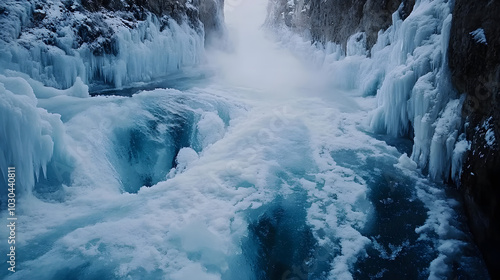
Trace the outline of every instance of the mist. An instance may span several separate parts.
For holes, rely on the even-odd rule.
[[[236,3],[226,3],[225,14],[227,29],[227,49],[223,51],[211,51],[208,55],[210,64],[216,68],[219,81],[235,86],[248,87],[271,93],[275,96],[291,97],[298,93],[297,89],[306,85],[311,76],[304,64],[288,50],[279,47],[278,42],[273,37],[270,31],[265,28],[264,24],[267,12],[267,0],[261,0],[251,1],[243,0]]]

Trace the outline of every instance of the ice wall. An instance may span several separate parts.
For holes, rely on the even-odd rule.
[[[330,42],[325,44],[316,43],[311,47],[291,35],[284,23],[274,23],[273,28],[278,29],[279,37],[281,41],[311,62],[321,65],[320,69],[330,80],[330,91],[340,90],[350,92],[355,96],[375,96],[377,104],[371,110],[367,129],[377,133],[386,133],[395,137],[408,137],[414,141],[411,159],[415,162],[435,180],[448,180],[453,164],[453,179],[457,179],[460,172],[456,170],[462,159],[464,142],[455,149],[456,142],[462,132],[461,110],[463,102],[451,86],[447,57],[448,46],[452,16],[453,1],[440,0],[436,1],[422,0],[416,2],[412,12],[403,20],[401,17],[403,5],[392,14],[392,26],[379,32],[377,41],[371,49],[367,50],[366,34],[359,32],[349,37],[345,48]]]
[[[84,9],[75,1],[71,5],[58,1],[47,1],[33,2],[8,0],[0,5],[4,12],[0,16],[0,23],[7,28],[0,33],[0,69],[10,69],[26,73],[32,78],[43,82],[47,85],[60,88],[68,88],[74,84],[76,77],[80,77],[86,84],[103,84],[115,87],[120,87],[136,82],[146,82],[175,72],[182,68],[198,65],[202,60],[204,53],[204,31],[202,23],[195,17],[188,18],[186,14],[179,14],[180,19],[175,20],[169,16],[160,17],[147,11],[138,16],[130,12],[114,12],[103,10],[96,12],[90,12]],[[196,11],[196,7],[190,6],[191,11]]]
[[[49,113],[44,109],[37,107],[38,101],[35,95],[32,87],[25,79],[18,77],[8,77],[0,74],[0,145],[2,148],[0,154],[0,171],[6,175],[8,167],[16,167],[17,172],[17,176],[16,192],[31,195],[31,191],[36,181],[46,175],[48,163],[52,160],[54,153],[61,154],[55,150],[61,150],[63,139],[64,129],[59,115]]]
[[[372,51],[372,59],[375,65],[383,65],[384,77],[377,92],[378,106],[372,117],[371,126],[375,131],[388,133],[394,136],[402,136],[409,135],[413,136],[414,144],[411,158],[423,169],[428,169],[430,176],[435,179],[448,179],[454,150],[462,124],[461,117],[462,102],[453,90],[451,85],[447,61],[447,54],[451,21],[452,1],[429,1],[423,0],[416,3],[413,11],[406,20],[402,21],[396,12],[393,16],[393,25],[385,32],[379,35],[379,39]]]

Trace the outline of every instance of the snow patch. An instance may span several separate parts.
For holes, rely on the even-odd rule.
[[[487,45],[487,41],[486,36],[484,30],[485,29],[479,28],[469,33],[477,43],[483,44]]]
[[[493,144],[494,146],[496,140],[493,128],[489,128],[491,129],[488,129],[485,135],[485,138],[488,146],[493,147]]]
[[[452,162],[452,170],[451,172],[452,178],[457,185],[458,183],[459,185],[461,176],[462,168],[464,162],[464,158],[467,151],[470,150],[470,142],[466,141],[465,134],[461,134],[459,138],[460,139],[455,145],[455,147],[453,151]]]

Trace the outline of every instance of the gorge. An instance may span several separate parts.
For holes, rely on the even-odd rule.
[[[64,0],[6,0],[0,3],[0,182],[7,182],[7,168],[16,166],[17,235],[17,272],[8,274],[7,263],[0,265],[2,279],[453,279],[496,279],[500,248],[498,217],[499,126],[498,102],[500,19],[498,1],[394,0],[225,0]],[[1,187],[1,219],[8,220],[7,187]],[[0,249],[8,252],[7,242]]]

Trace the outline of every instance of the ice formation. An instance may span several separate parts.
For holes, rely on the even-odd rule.
[[[151,16],[131,31],[117,26],[117,56],[94,57],[85,46],[65,54],[60,47],[40,53],[36,46],[29,51],[19,47],[19,41],[10,42],[1,58],[15,71],[0,70],[0,116],[2,153],[0,157],[1,175],[11,163],[17,166],[19,182],[19,255],[23,255],[17,272],[6,279],[243,279],[308,277],[314,279],[400,278],[401,267],[408,267],[405,277],[434,279],[454,276],[456,263],[464,276],[482,277],[487,275],[460,218],[458,201],[449,197],[440,185],[422,174],[423,168],[436,180],[459,176],[463,153],[469,145],[460,132],[462,100],[449,87],[446,58],[451,2],[420,0],[404,22],[394,13],[393,26],[379,34],[379,40],[366,56],[364,33],[353,34],[345,51],[337,44],[315,45],[282,29],[279,45],[268,40],[259,27],[264,18],[266,0],[232,4],[236,14],[229,16],[229,30],[244,31],[232,54],[211,53],[218,77],[203,86],[139,91],[131,96],[89,96],[89,77],[94,74],[117,86],[154,79],[156,71],[166,74],[173,68],[199,63],[203,46],[201,34],[188,26],[171,22],[168,29],[160,30],[158,20]],[[385,142],[379,132],[393,137],[412,136],[414,149],[410,156]],[[26,13],[21,2],[13,5],[21,16],[3,31],[18,35]],[[72,34],[69,30],[61,32],[61,40]],[[298,60],[292,53],[306,57],[307,63]],[[13,57],[31,58],[16,62]]]
[[[477,29],[477,30],[470,32],[470,34],[474,39],[477,43],[479,43],[487,45],[487,41],[486,38],[484,31],[484,29],[480,28]]]
[[[410,137],[414,143],[411,158],[423,170],[428,170],[431,177],[436,180],[448,180],[450,173],[450,163],[453,159],[453,152],[459,135],[462,130],[461,109],[463,101],[453,89],[450,80],[447,59],[447,53],[453,1],[417,1],[411,14],[403,21],[397,10],[393,15],[393,24],[386,31],[380,31],[375,45],[367,53],[365,35],[361,32],[350,36],[344,51],[341,46],[330,43],[311,48],[299,39],[292,39],[289,31],[280,29],[281,41],[288,42],[297,53],[303,53],[307,50],[306,60],[315,65],[320,65],[327,78],[331,79],[332,86],[351,92],[355,95],[375,96],[378,104],[371,114],[369,129],[377,133],[386,133],[395,137]]]
[[[107,84],[117,88],[136,82],[146,82],[172,74],[183,68],[195,66],[202,62],[204,55],[204,33],[201,23],[193,27],[186,18],[179,22],[171,18],[160,18],[150,13],[141,21],[134,20],[130,15],[108,12],[85,13],[77,8],[73,11],[66,9],[62,1],[48,1],[42,9],[35,8],[35,4],[28,1],[8,1],[2,4],[8,12],[8,16],[0,18],[2,25],[6,27],[0,35],[4,41],[0,46],[0,67],[23,72],[47,85],[59,88],[70,88],[78,77],[88,84]],[[35,13],[44,13],[40,24],[30,17],[34,9]],[[98,37],[91,42],[87,37]],[[29,31],[22,32],[25,28]]]

